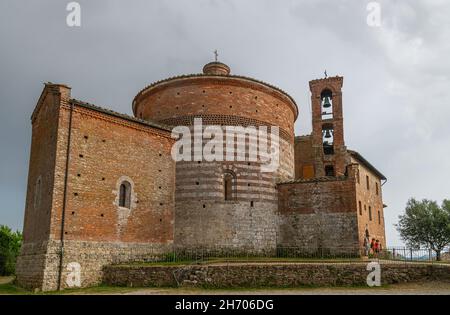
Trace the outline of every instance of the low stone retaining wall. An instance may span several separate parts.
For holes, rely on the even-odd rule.
[[[142,261],[142,259],[160,255],[172,251],[172,244],[128,243],[106,242],[71,241],[65,241],[61,281],[61,288],[68,288],[67,279],[71,279],[71,274],[74,270],[68,266],[75,263],[79,265],[81,287],[87,287],[97,285],[101,283],[103,278],[103,267],[116,263],[122,263],[132,261]],[[47,241],[39,243],[27,243],[22,246],[21,253],[18,258],[16,268],[16,272],[17,276],[16,281],[18,285],[29,290],[50,291],[57,290],[60,267],[61,243],[58,241]]]
[[[106,285],[121,286],[146,287],[197,286],[219,288],[248,287],[285,287],[308,286],[365,286],[367,277],[369,273],[366,269],[368,263],[244,263],[232,263],[228,264],[195,265],[177,266],[137,265],[121,266],[108,266],[104,268],[103,281]],[[450,281],[450,265],[404,264],[381,264],[381,285],[403,282],[411,282],[435,280]]]

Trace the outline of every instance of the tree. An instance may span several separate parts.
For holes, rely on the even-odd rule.
[[[436,253],[436,259],[440,260],[442,251],[446,246],[450,244],[450,200],[444,200],[441,207],[435,201],[427,200],[417,201],[413,198],[408,201],[404,215],[399,215],[399,223],[396,225],[402,239],[406,242],[408,246],[415,247],[424,246],[432,250]]]
[[[22,242],[22,234],[19,232],[14,232],[8,227],[4,225],[0,225],[0,275],[10,275],[15,273],[15,269],[16,259],[19,253]]]

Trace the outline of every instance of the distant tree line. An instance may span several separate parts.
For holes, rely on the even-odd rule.
[[[426,199],[418,201],[411,197],[407,204],[404,215],[400,215],[397,227],[402,239],[406,242],[407,245],[413,248],[425,247],[432,250],[436,253],[436,259],[441,261],[441,253],[446,247],[450,245],[450,200],[444,200],[440,207],[437,202]]]
[[[22,233],[18,232],[19,231],[13,232],[8,226],[0,225],[0,276],[4,276],[16,274],[15,273],[16,260],[19,253],[22,242]]]

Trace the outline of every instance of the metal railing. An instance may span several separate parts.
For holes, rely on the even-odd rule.
[[[436,253],[428,249],[417,249],[402,247],[391,247],[378,251],[370,250],[368,254],[364,248],[348,248],[344,247],[328,248],[290,247],[278,247],[272,250],[260,250],[252,248],[242,248],[222,246],[218,247],[175,248],[170,251],[164,253],[157,249],[128,249],[122,252],[112,254],[112,264],[151,263],[174,264],[219,263],[244,262],[311,262],[350,263],[358,263],[370,260],[377,260],[383,263],[432,263],[436,262]],[[441,253],[442,263],[450,260],[450,251],[447,249]]]
[[[429,249],[417,248],[395,247],[390,247],[383,251],[378,255],[378,258],[383,259],[395,261],[414,262],[437,262],[437,255],[433,250]],[[441,252],[441,262],[450,261],[450,249],[446,249]]]

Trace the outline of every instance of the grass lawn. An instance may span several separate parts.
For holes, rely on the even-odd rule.
[[[22,295],[43,294],[47,295],[72,294],[113,294],[124,293],[136,290],[136,288],[120,287],[116,287],[104,286],[102,285],[88,288],[76,289],[66,289],[62,291],[43,292],[35,293],[16,286],[13,283],[14,277],[0,277],[0,295]]]
[[[30,294],[30,292],[20,288],[16,286],[12,283],[14,279],[14,277],[0,277],[0,295],[3,294]]]
[[[117,266],[177,266],[184,265],[201,264],[205,265],[210,264],[233,263],[338,263],[361,262],[365,262],[368,261],[360,258],[341,258],[337,259],[321,258],[296,258],[274,257],[276,258],[268,257],[232,257],[228,258],[218,257],[211,257],[206,260],[178,260],[174,261],[152,262],[141,262],[120,264]]]

